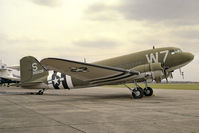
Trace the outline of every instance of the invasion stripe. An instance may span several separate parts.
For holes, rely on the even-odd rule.
[[[67,84],[66,80],[66,76],[63,74],[60,76],[65,79],[62,81],[62,82],[64,89],[70,89]]]
[[[91,82],[95,82],[96,81],[109,79],[117,77],[122,76],[126,74],[126,72],[123,72],[123,73],[115,75],[109,77],[101,78],[88,81]]]
[[[115,81],[127,78],[133,76],[135,76],[131,74],[120,78],[118,78],[113,79],[102,81],[91,83],[94,84],[104,83],[108,82]]]
[[[72,81],[71,76],[66,75],[66,81],[69,88],[70,89],[74,88]]]
[[[64,87],[62,83],[63,78],[61,73],[59,72],[57,72],[57,76],[59,77],[58,81],[59,83],[58,87],[61,89],[65,88]]]

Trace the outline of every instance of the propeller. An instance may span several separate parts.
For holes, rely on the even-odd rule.
[[[173,79],[173,72],[172,74],[173,71],[169,73],[171,79]]]
[[[168,83],[168,74],[166,70],[169,68],[167,67],[166,67],[165,63],[166,62],[162,63],[163,73],[166,79],[166,83]]]

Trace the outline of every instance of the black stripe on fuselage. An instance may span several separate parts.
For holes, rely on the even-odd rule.
[[[102,78],[91,80],[88,82],[93,82],[103,80],[105,80],[118,77],[122,76],[126,74],[126,72],[124,72],[122,73],[108,77]]]
[[[128,78],[132,76],[134,76],[134,74],[129,74],[126,76],[122,77],[108,80],[96,82],[90,83],[93,84],[97,84],[109,82],[115,81],[123,79]]]
[[[64,89],[70,89],[67,84],[66,77],[64,74],[61,74],[61,77],[65,79],[62,81],[62,86],[63,84]]]

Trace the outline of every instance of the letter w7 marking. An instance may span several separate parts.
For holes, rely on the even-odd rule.
[[[169,51],[167,50],[163,51],[161,51],[160,54],[165,54],[164,58],[163,59],[164,64],[168,56]]]
[[[154,56],[153,52],[152,54],[151,52],[150,57],[147,53],[146,56],[148,63],[154,63],[152,62],[157,63],[158,63],[159,59],[159,56],[157,51]],[[160,51],[160,54],[165,54],[163,60],[163,62],[165,62],[168,56],[169,51],[167,50],[163,51]]]
[[[156,52],[156,56],[152,53],[150,54],[150,58],[148,54],[146,56],[148,63],[153,63],[153,61],[156,63],[158,63],[158,52]]]

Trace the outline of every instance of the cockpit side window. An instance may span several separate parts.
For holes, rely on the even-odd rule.
[[[173,49],[171,50],[170,51],[171,55],[178,54],[176,53],[181,53],[183,51],[179,49]]]
[[[175,54],[175,50],[170,50],[169,53],[170,51],[171,55]]]

